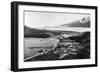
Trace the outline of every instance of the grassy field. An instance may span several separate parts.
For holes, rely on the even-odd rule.
[[[25,38],[24,41],[24,59],[25,59],[34,55],[38,53],[38,51],[40,51],[42,49],[51,49],[55,43],[56,44],[58,41],[58,40],[54,38]]]

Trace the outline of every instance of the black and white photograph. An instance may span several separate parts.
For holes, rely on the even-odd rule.
[[[82,59],[89,59],[90,57],[90,52],[91,48],[90,41],[90,35],[91,33],[90,28],[91,16],[90,14],[80,13],[76,13],[64,12],[66,13],[60,12],[46,12],[28,11],[24,11],[24,18],[25,16],[24,23],[24,60],[25,62],[38,61],[42,61],[59,60],[65,60]]]
[[[97,66],[97,7],[95,6],[74,5],[62,4],[56,4],[42,3],[22,2],[12,2],[11,9],[11,70],[14,71],[22,71],[39,70],[56,69],[84,67],[92,67]]]

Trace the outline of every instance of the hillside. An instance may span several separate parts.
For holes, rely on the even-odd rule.
[[[55,36],[63,34],[79,34],[79,32],[71,31],[66,31],[54,30],[50,30],[40,29],[30,28],[26,26],[24,26],[24,37],[30,37],[43,38],[47,38],[53,36]]]
[[[90,17],[85,17],[81,19],[67,24],[64,24],[57,26],[56,25],[55,28],[59,28],[60,27],[61,28],[74,27],[83,27],[90,28]],[[54,28],[55,27],[51,27],[52,28]]]

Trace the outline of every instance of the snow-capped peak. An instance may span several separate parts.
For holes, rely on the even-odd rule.
[[[85,17],[81,19],[80,22],[81,23],[83,24],[89,21],[90,21],[90,17]]]

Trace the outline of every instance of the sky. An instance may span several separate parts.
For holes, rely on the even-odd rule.
[[[58,13],[54,12],[38,12],[34,11],[36,12],[29,11],[25,11],[24,15],[25,13],[25,19],[24,19],[26,27],[27,26],[33,28],[37,28],[50,27],[56,26],[64,24],[67,24],[74,21],[82,19],[84,17],[88,17],[89,15],[88,14],[84,14],[72,13],[60,13],[56,12]]]

